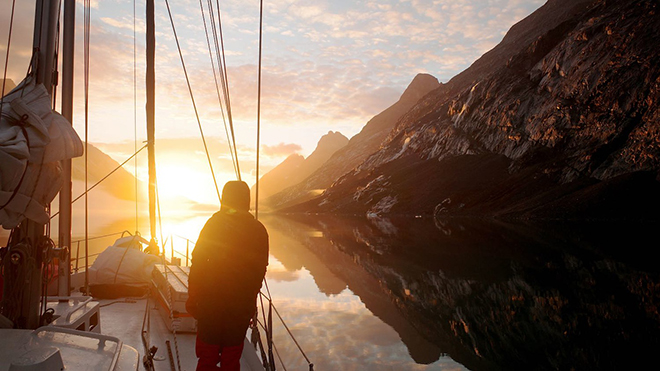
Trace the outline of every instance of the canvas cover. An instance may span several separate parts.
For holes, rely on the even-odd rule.
[[[154,265],[161,260],[156,256],[144,253],[140,248],[142,243],[148,242],[137,235],[119,238],[113,245],[106,248],[97,258],[89,269],[89,280],[90,286],[97,285],[148,285],[151,279],[152,270],[154,269]]]
[[[43,85],[35,85],[27,79],[2,99],[2,115],[0,119],[0,223],[4,229],[14,228],[26,218],[45,224],[49,218],[45,208],[58,193],[63,182],[61,171],[60,161],[83,155],[83,146],[82,142],[70,123],[62,116],[51,109],[51,97]]]

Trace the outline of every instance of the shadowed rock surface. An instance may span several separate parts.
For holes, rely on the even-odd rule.
[[[338,213],[482,215],[504,217],[580,219],[657,219],[660,205],[660,112],[657,107],[660,94],[660,51],[657,40],[660,29],[660,17],[655,1],[571,1],[557,0],[549,2],[510,30],[501,43],[448,83],[430,93],[402,117],[383,142],[381,149],[338,180],[319,198],[288,210]]]

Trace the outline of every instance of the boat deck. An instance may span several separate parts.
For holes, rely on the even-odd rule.
[[[141,331],[145,316],[145,311],[148,311],[148,325],[144,325],[148,332],[149,345],[158,347],[154,359],[155,370],[171,370],[190,371],[195,370],[197,362],[195,354],[195,344],[196,334],[192,332],[177,332],[175,337],[168,325],[169,320],[163,311],[162,304],[151,297],[147,302],[147,298],[134,299],[121,298],[114,300],[100,300],[101,324],[101,333],[122,339],[124,343],[137,349],[142,360],[146,352],[141,336]],[[263,371],[264,369],[253,347],[246,339],[243,355],[241,359],[241,371]],[[169,355],[167,343],[168,341],[172,354],[172,359]]]
[[[151,296],[139,298],[94,299],[76,294],[68,300],[63,301],[56,297],[50,297],[48,307],[54,310],[57,318],[52,325],[95,332],[118,338],[125,344],[135,349],[139,354],[139,362],[142,363],[147,350],[143,344],[141,335],[146,311],[148,323],[145,327],[148,332],[149,345],[158,347],[154,357],[154,366],[156,370],[167,370],[190,371],[195,370],[197,363],[195,352],[196,326],[194,319],[185,313],[185,301],[187,297],[187,279],[188,269],[184,267],[156,265],[153,276]],[[241,364],[241,371],[264,371],[261,361],[253,347],[246,339]],[[176,312],[174,322],[169,319],[169,301]],[[172,291],[167,295],[163,294],[168,284]],[[177,329],[176,338],[171,330],[172,326]],[[172,357],[170,357],[167,344],[169,341]],[[145,368],[140,366],[140,370]],[[170,300],[166,297],[171,296]]]
[[[101,300],[101,329],[102,333],[122,339],[125,343],[137,349],[142,359],[146,352],[141,336],[141,331],[145,315],[145,310],[149,311],[149,343],[157,348],[154,363],[156,370],[172,370],[168,353],[167,342],[169,341],[173,355],[176,355],[176,347],[178,347],[179,360],[182,371],[195,369],[197,360],[195,356],[194,346],[196,334],[190,333],[176,333],[176,342],[174,336],[169,330],[164,319],[160,315],[154,300],[149,300],[147,308],[147,299],[120,299],[116,300]],[[252,370],[246,365],[245,370]]]

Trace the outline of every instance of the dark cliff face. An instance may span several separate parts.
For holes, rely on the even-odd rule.
[[[660,114],[658,108],[660,93],[660,50],[657,39],[660,32],[660,10],[653,1],[614,1],[574,2],[557,0],[550,2],[511,29],[501,44],[447,84],[428,95],[401,118],[383,143],[382,148],[332,185],[321,198],[296,208],[302,210],[361,213],[469,214],[551,218],[656,218],[660,195],[657,173],[660,168]]]
[[[297,204],[310,199],[318,195],[315,191],[319,192],[326,189],[341,176],[357,166],[370,155],[378,150],[382,142],[400,118],[424,96],[431,91],[441,86],[436,78],[427,74],[418,74],[413,80],[397,102],[370,120],[357,135],[351,138],[347,145],[336,152],[317,170],[297,184],[264,201],[266,205],[278,209]]]

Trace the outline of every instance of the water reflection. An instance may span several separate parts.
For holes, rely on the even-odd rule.
[[[277,305],[299,341],[319,369],[347,370],[460,370],[464,368],[442,353],[439,346],[424,338],[393,302],[379,280],[355,261],[351,255],[337,248],[333,240],[326,237],[317,226],[298,222],[280,217],[265,216],[261,219],[269,230],[272,257],[267,276]],[[284,348],[286,368],[304,367],[304,364],[291,345],[287,345],[284,329],[276,332],[276,344]],[[295,281],[290,280],[283,270],[297,276]]]
[[[660,298],[659,276],[653,249],[647,237],[657,229],[656,225],[589,224],[505,225],[468,220],[372,219],[303,216],[264,218],[273,239],[280,233],[287,234],[290,241],[272,246],[272,254],[290,271],[306,268],[326,298],[336,299],[353,292],[371,313],[390,326],[405,345],[414,363],[405,367],[400,363],[405,357],[399,354],[397,369],[412,369],[415,362],[439,369],[456,367],[445,354],[469,368],[477,370],[518,369],[622,369],[649,361],[660,344],[660,319],[657,308]],[[339,338],[362,353],[388,336],[351,330],[361,327],[358,317],[348,318],[346,312],[335,318],[331,309],[314,307],[311,299],[299,314],[308,320],[303,327],[314,329],[317,342],[339,346],[324,351],[346,351]],[[347,337],[329,338],[327,333],[316,334],[316,327],[325,325],[324,331],[337,331]],[[322,319],[314,323],[318,310],[327,310]],[[354,355],[347,357],[361,363],[365,359]],[[376,363],[361,369],[381,369]],[[337,329],[349,320],[352,324]],[[387,356],[378,352],[375,358]],[[328,369],[348,369],[344,366]]]

